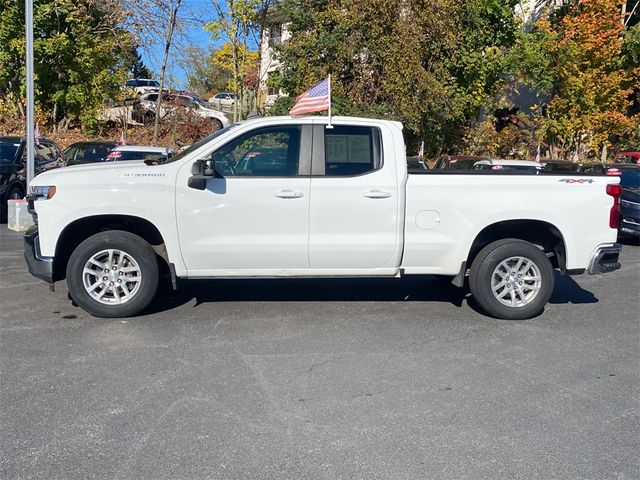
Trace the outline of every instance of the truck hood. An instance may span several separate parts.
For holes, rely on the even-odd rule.
[[[143,161],[137,160],[129,161],[99,162],[70,166],[56,169],[44,172],[36,176],[31,184],[33,186],[56,185],[60,183],[69,183],[82,182],[84,176],[86,184],[94,181],[97,176],[105,178],[111,177],[146,176],[164,175],[164,169],[162,165],[147,166]]]

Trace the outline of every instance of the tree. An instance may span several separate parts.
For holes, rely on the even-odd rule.
[[[238,109],[245,103],[245,91],[244,87],[247,74],[245,67],[249,64],[259,63],[259,54],[253,54],[252,50],[259,45],[268,12],[275,0],[212,0],[215,19],[206,26],[214,42],[222,40],[228,49],[231,71],[230,89],[238,96],[239,100],[234,103],[233,121],[238,121],[242,112]],[[251,91],[252,95],[251,103],[255,103],[258,81]]]
[[[514,68],[525,80],[549,93],[552,97],[543,110],[539,138],[568,151],[602,150],[603,158],[615,139],[633,136],[640,119],[637,112],[633,110],[633,93],[640,81],[640,69],[634,60],[633,33],[628,34],[625,52],[624,29],[619,2],[615,0],[584,0],[571,5],[567,11],[550,19],[544,18],[537,23],[534,31],[520,39]]]
[[[121,52],[132,46],[134,40],[131,34],[120,28],[125,16],[117,0],[97,2],[89,0],[42,0],[34,4],[34,30],[35,84],[36,104],[46,112],[55,130],[64,130],[74,121],[82,119],[86,125],[90,124],[103,100],[119,89],[125,77],[125,68]],[[25,93],[24,70],[25,47],[24,30],[24,1],[0,0],[0,66],[0,90],[5,90],[21,108]]]
[[[181,64],[187,73],[187,88],[192,91],[205,98],[214,93],[222,91],[227,89],[232,73],[227,69],[214,62],[212,52],[197,46],[189,46],[185,51]]]
[[[502,80],[505,64],[505,52],[514,40],[513,0],[472,0],[465,2],[450,0],[372,0],[365,2],[350,2],[342,0],[325,0],[317,2],[300,2],[296,0],[285,0],[278,8],[278,15],[288,20],[291,38],[279,48],[278,56],[284,66],[281,75],[275,78],[276,85],[294,96],[300,94],[320,79],[332,73],[335,113],[380,116],[403,121],[409,134],[407,140],[410,145],[416,145],[425,139],[427,150],[434,153],[459,141],[461,128],[469,118],[477,116],[483,103],[490,97]]]
[[[161,104],[163,97],[162,93],[164,90],[166,69],[176,26],[178,19],[178,12],[181,6],[182,0],[171,0],[170,11],[171,12],[166,29],[164,51],[159,84],[159,90],[160,94],[157,97],[155,109],[154,124],[153,143],[157,142],[159,127]]]

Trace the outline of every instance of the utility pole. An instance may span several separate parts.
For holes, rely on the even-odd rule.
[[[29,187],[34,176],[34,106],[34,89],[33,42],[33,0],[25,0],[25,16],[26,38],[26,113],[26,141],[27,163],[27,178],[26,182],[27,190],[27,194],[29,191]]]
[[[153,139],[154,144],[157,141],[160,116],[160,108],[163,95],[164,83],[166,70],[171,44],[174,31],[177,19],[177,14],[182,0],[178,0],[173,9],[170,16],[166,39],[164,55],[161,70],[160,84],[158,97],[156,102],[155,113]]]

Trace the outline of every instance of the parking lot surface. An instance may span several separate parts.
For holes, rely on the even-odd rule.
[[[72,305],[63,282],[50,294],[47,285],[28,275],[23,259],[21,235],[0,225],[0,478],[5,479],[534,479],[638,479],[640,442],[639,385],[640,246],[631,244],[624,247],[621,270],[604,276],[557,277],[557,288],[543,316],[527,321],[500,321],[480,315],[460,290],[435,277],[379,280],[244,280],[184,282],[177,293],[163,285],[150,311],[132,319],[97,319]]]

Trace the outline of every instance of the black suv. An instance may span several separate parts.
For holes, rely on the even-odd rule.
[[[0,140],[0,206],[6,210],[7,200],[23,198],[26,193],[26,143],[24,137],[2,136]],[[35,162],[34,169],[36,174],[52,168],[66,166],[67,160],[59,147],[51,140],[41,137],[35,144]]]

